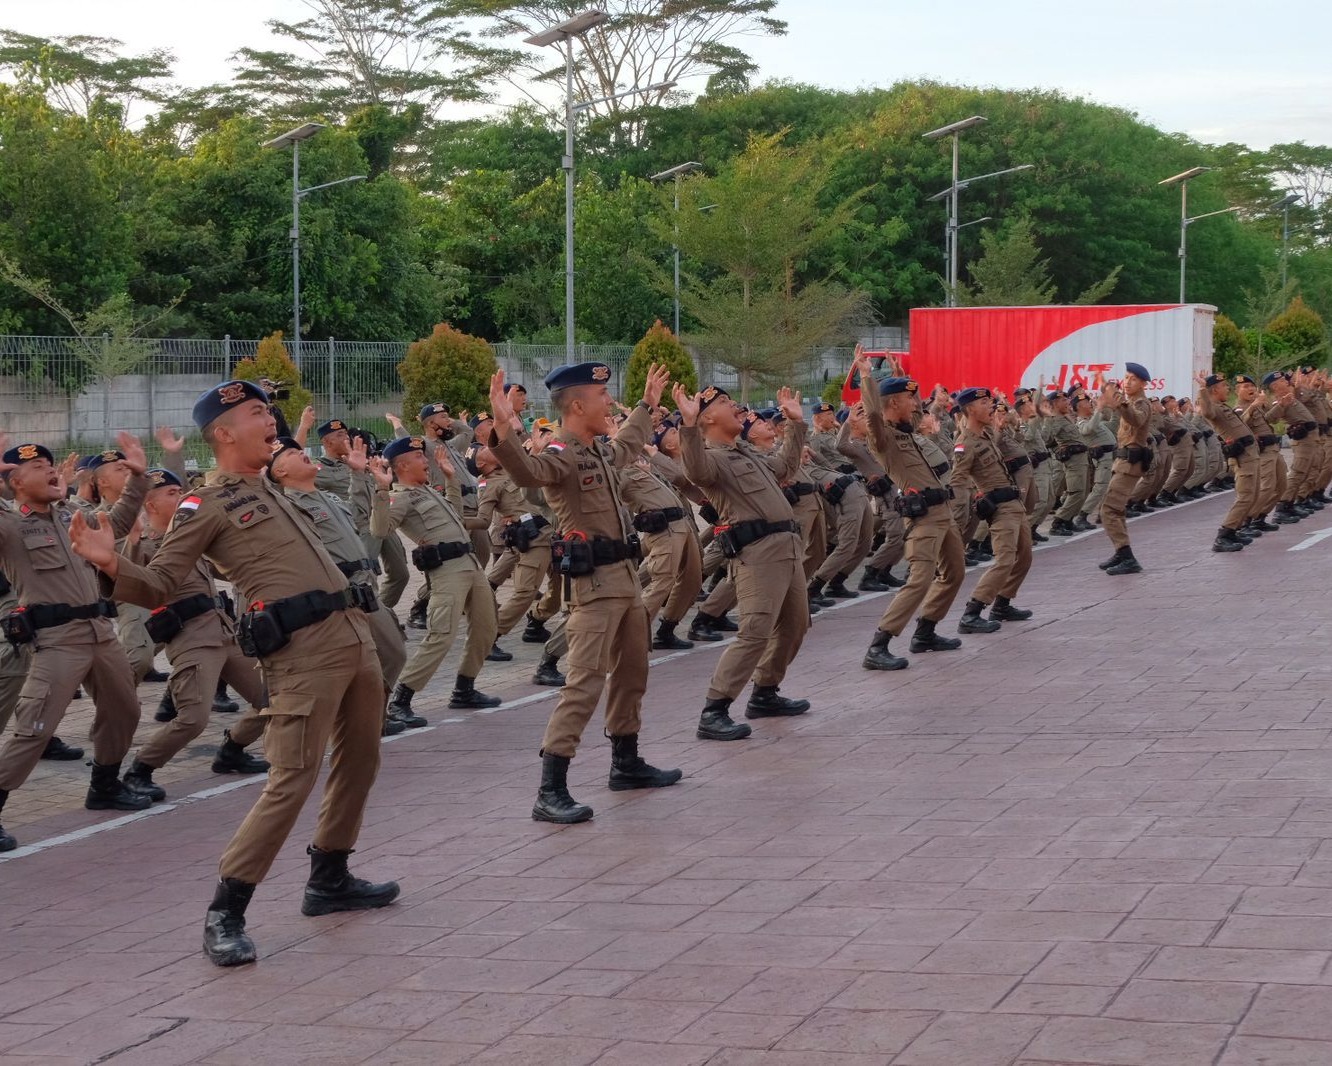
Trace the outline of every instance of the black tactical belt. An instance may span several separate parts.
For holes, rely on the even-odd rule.
[[[599,536],[595,536],[589,541],[591,548],[593,565],[598,566],[610,565],[621,562],[641,559],[641,546],[635,537],[633,541],[623,541]]]
[[[1038,451],[1029,453],[1034,468],[1038,468],[1041,464],[1050,458],[1050,453],[1047,451]]]
[[[783,489],[783,493],[789,503],[794,504],[801,498],[805,496],[810,495],[817,491],[817,487],[813,483],[803,482],[797,482],[788,486]]]
[[[226,610],[221,598],[202,593],[179,600],[153,611],[145,623],[146,630],[155,643],[168,643],[183,631],[185,623],[214,609]]]
[[[856,482],[856,476],[848,474],[840,477],[823,488],[823,495],[830,504],[836,505],[840,503],[844,496],[847,488]]]
[[[1032,461],[1029,455],[1022,455],[1007,459],[1003,462],[1011,475],[1026,466]]]
[[[7,576],[0,572],[0,596],[8,596],[12,590],[12,586]]]
[[[269,603],[257,602],[240,618],[236,634],[237,644],[244,655],[256,658],[269,656],[285,647],[294,633],[325,620],[334,614],[355,607],[367,613],[377,610],[379,606],[374,589],[367,585],[353,585],[336,592],[316,590]]]
[[[1261,450],[1280,444],[1280,436],[1273,434],[1267,434],[1256,437]]]
[[[468,485],[462,485],[459,493],[463,496],[475,495],[477,494],[477,490],[476,486]]]
[[[1079,443],[1069,443],[1057,447],[1054,452],[1055,456],[1060,462],[1064,462],[1076,455],[1083,454],[1088,451],[1087,445]]]
[[[1013,486],[1003,486],[990,490],[983,494],[990,502],[996,505],[1008,502],[1016,501],[1020,498],[1020,494],[1017,488]]]
[[[734,558],[746,547],[769,536],[782,533],[798,533],[800,528],[797,522],[790,520],[775,522],[759,519],[740,522],[716,529],[716,535],[724,556]]]
[[[1113,453],[1116,445],[1110,444],[1092,447],[1089,453],[1092,460],[1096,461],[1109,454]]]
[[[1255,441],[1255,437],[1251,435],[1246,435],[1231,441],[1223,443],[1222,452],[1226,458],[1235,459],[1240,458]]]
[[[91,604],[73,606],[66,604],[35,604],[18,608],[24,613],[34,629],[38,630],[66,624],[72,621],[116,617],[118,612],[115,602],[108,600],[100,600]]]
[[[1148,462],[1152,457],[1152,451],[1149,447],[1128,446],[1115,448],[1114,457],[1136,464]]]
[[[1291,439],[1296,441],[1305,439],[1318,425],[1313,422],[1304,422],[1291,425],[1287,427],[1287,434]]]
[[[945,461],[945,462],[932,466],[932,470],[937,477],[941,477],[950,470],[950,464]]]
[[[846,463],[838,465],[837,469],[840,474],[853,475],[856,473],[856,468],[854,464]]]
[[[1321,423],[1317,425],[1321,434],[1325,436],[1329,434],[1329,430],[1332,424],[1326,423]]]
[[[1167,438],[1167,443],[1172,446],[1173,446],[1179,443],[1187,432],[1187,429],[1181,428],[1171,433]]]
[[[368,558],[347,562],[340,562],[335,564],[342,574],[349,578],[362,571],[376,572],[378,563]]]
[[[472,550],[471,542],[445,542],[419,546],[411,552],[412,563],[423,572],[438,568],[446,562],[469,554]]]

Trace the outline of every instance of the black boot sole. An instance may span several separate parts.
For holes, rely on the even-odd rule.
[[[269,767],[266,763],[262,768],[247,768],[236,764],[228,763],[219,764],[215,759],[211,767],[211,773],[222,775],[235,774],[245,776],[251,776],[268,772]]]
[[[216,966],[223,967],[231,967],[254,963],[257,957],[257,951],[252,941],[247,937],[240,943],[235,943],[231,946],[224,949],[211,948],[206,937],[203,943],[203,951],[208,960]]]
[[[674,785],[682,779],[684,773],[677,769],[669,771],[656,771],[655,775],[648,777],[625,775],[617,775],[616,771],[612,770],[608,780],[608,789],[612,791],[623,791],[649,789],[668,787]]]
[[[146,794],[136,793],[132,798],[112,797],[101,797],[90,793],[85,800],[85,810],[106,810],[139,811],[150,809],[152,801]]]
[[[793,717],[805,714],[809,710],[808,706],[802,707],[798,706],[788,709],[755,708],[747,707],[745,713],[745,717],[751,719],[786,717]]]
[[[907,659],[895,656],[883,657],[876,657],[872,655],[866,655],[862,662],[863,669],[875,671],[895,671],[905,669],[910,665]]]
[[[352,911],[379,909],[392,903],[400,896],[400,888],[396,882],[390,882],[383,886],[383,891],[377,893],[342,897],[312,897],[307,893],[303,899],[301,913],[306,916],[315,916]]]
[[[543,808],[538,804],[532,808],[531,816],[534,821],[540,821],[555,824],[578,824],[592,819],[594,812],[592,808],[584,806],[577,810],[567,813],[554,812]]]
[[[499,697],[471,696],[464,698],[452,696],[447,706],[451,709],[488,709],[500,706],[502,701]]]
[[[733,728],[723,731],[706,730],[700,727],[696,732],[696,737],[701,740],[730,741],[748,738],[752,733],[751,727],[742,723],[737,723]]]
[[[694,643],[676,638],[668,642],[664,642],[655,638],[651,646],[653,650],[689,650],[694,647]]]
[[[998,632],[1000,627],[997,624],[993,626],[986,624],[982,624],[959,622],[958,631],[964,634],[983,635]]]

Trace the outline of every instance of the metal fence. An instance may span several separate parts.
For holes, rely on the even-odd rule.
[[[41,442],[55,449],[86,452],[104,449],[116,431],[124,429],[149,439],[155,427],[165,425],[186,434],[192,456],[202,458],[203,448],[191,428],[191,409],[200,392],[231,375],[238,362],[257,353],[258,340],[180,338],[141,340],[141,353],[130,370],[105,380],[97,376],[97,337],[88,342],[69,337],[0,335],[0,427],[10,438]],[[312,392],[319,418],[340,417],[385,436],[389,430],[385,412],[401,412],[404,394],[397,372],[408,342],[331,340],[302,342],[301,384]],[[539,387],[547,372],[566,361],[565,346],[524,344],[506,341],[494,344],[497,361],[510,379],[528,387],[532,410],[543,414],[545,390]],[[818,395],[829,381],[843,378],[852,356],[850,347],[813,350],[798,365],[794,383],[808,396]],[[576,359],[604,361],[612,368],[611,392],[621,396],[631,345],[578,345]],[[694,351],[700,381],[735,390],[739,378],[720,352]],[[770,391],[759,387],[750,397],[755,403],[771,400]]]

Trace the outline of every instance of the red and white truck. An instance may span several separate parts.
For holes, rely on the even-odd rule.
[[[1018,386],[1067,389],[1075,385],[1098,389],[1100,381],[1122,377],[1126,362],[1139,362],[1152,374],[1148,396],[1193,394],[1195,372],[1211,372],[1216,307],[1200,304],[923,308],[911,310],[909,352],[898,355],[907,373],[918,381],[925,395],[938,383],[953,391],[972,386],[990,387],[1011,395]]]

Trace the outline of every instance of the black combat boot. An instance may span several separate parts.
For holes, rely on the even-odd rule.
[[[576,802],[571,796],[567,787],[567,773],[571,758],[542,752],[542,774],[537,800],[532,810],[533,820],[564,824],[580,823],[591,819],[594,813],[592,807]]]
[[[152,779],[154,768],[135,760],[123,778],[123,782],[130,790],[148,796],[152,802],[161,802],[165,800],[166,796],[165,790]]]
[[[881,568],[878,572],[879,581],[883,584],[887,585],[891,588],[899,588],[905,586],[906,580],[893,575],[890,568]]]
[[[964,560],[966,567],[972,567],[978,565],[982,560],[980,545],[978,541],[972,540],[965,545]]]
[[[991,536],[987,535],[980,543],[980,554],[982,561],[988,561],[994,559],[994,554]]]
[[[1052,523],[1048,534],[1053,537],[1065,537],[1072,536],[1075,531],[1072,526],[1066,519],[1055,518]]]
[[[1112,556],[1097,566],[1104,571],[1118,564],[1126,559],[1131,554],[1130,549],[1126,548],[1117,548]]]
[[[720,615],[712,616],[710,623],[711,627],[714,631],[722,633],[729,632],[739,632],[739,626],[724,612]]]
[[[154,667],[149,670],[144,676],[143,681],[150,683],[163,683],[169,680],[170,674],[158,670]]]
[[[90,784],[85,801],[85,808],[89,810],[114,810],[137,811],[150,808],[152,801],[148,795],[130,789],[119,779],[120,763],[105,765],[94,762],[92,766]]]
[[[826,596],[835,599],[849,599],[858,598],[858,593],[846,587],[845,583],[848,575],[838,573],[829,583],[826,590]]]
[[[1324,510],[1325,502],[1321,499],[1319,495],[1311,493],[1305,496],[1302,501],[1303,505],[1318,511]]]
[[[427,610],[427,603],[418,601],[413,604],[409,612],[407,624],[408,628],[420,630],[424,630],[428,628]]]
[[[1156,498],[1159,506],[1172,506],[1182,502],[1174,492],[1164,490]]]
[[[2,825],[0,825],[0,852],[5,852],[15,850],[18,846],[17,839],[12,835],[5,831]],[[4,806],[9,794],[8,790],[0,790],[0,813],[2,813]]]
[[[1034,613],[1030,610],[1013,606],[1007,597],[997,596],[991,609],[989,616],[991,620],[1002,622],[1007,621],[1024,621],[1030,619]]]
[[[804,713],[810,709],[809,701],[801,699],[794,700],[781,696],[776,685],[759,686],[755,684],[747,705],[746,718],[757,718],[795,716]]]
[[[810,601],[823,607],[828,599],[824,594],[825,586],[825,581],[816,577],[811,579],[807,587],[807,591]]]
[[[894,655],[889,651],[889,643],[892,638],[892,634],[886,631],[878,630],[862,662],[862,666],[869,670],[894,671],[907,668],[909,664],[905,658]]]
[[[936,621],[919,617],[909,646],[912,653],[918,653],[957,650],[963,644],[959,639],[940,636],[936,631]]]
[[[1112,576],[1119,576],[1139,573],[1143,570],[1133,553],[1131,547],[1125,547],[1116,553],[1118,560],[1106,568],[1105,572]]]
[[[1090,522],[1085,514],[1079,514],[1071,523],[1072,529],[1077,532],[1093,531],[1096,527]]]
[[[400,722],[404,728],[420,728],[428,724],[427,720],[413,712],[411,704],[415,691],[402,683],[398,683],[395,688],[391,699],[387,707],[387,713],[390,720]]]
[[[256,947],[245,931],[245,913],[257,885],[230,878],[219,879],[215,894],[206,915],[202,948],[209,960],[217,966],[234,966],[254,962],[256,958]]]
[[[476,689],[474,683],[475,679],[458,673],[455,683],[455,687],[451,695],[448,707],[452,709],[474,709],[498,707],[502,701],[500,697],[488,695]]]
[[[1255,517],[1248,517],[1242,524],[1240,528],[1243,534],[1250,539],[1260,538],[1265,531],[1259,523],[1259,519]]]
[[[523,643],[544,643],[551,638],[551,634],[542,621],[535,618],[529,613],[527,617],[526,625],[521,637]]]
[[[1278,531],[1280,527],[1268,520],[1268,516],[1264,514],[1254,519],[1254,529],[1269,533]]]
[[[532,680],[533,684],[550,687],[563,687],[566,682],[566,677],[557,670],[558,659],[553,656],[545,655],[540,661]]]
[[[491,662],[507,662],[512,661],[513,655],[507,652],[498,645],[498,643],[493,643],[491,651],[486,655],[486,661]]]
[[[311,858],[311,871],[304,893],[301,909],[302,915],[315,916],[338,912],[381,908],[390,904],[399,896],[400,888],[397,882],[372,883],[351,875],[348,869],[349,850],[325,851],[311,845],[306,848]]]
[[[652,642],[652,648],[658,650],[687,650],[694,647],[693,643],[682,639],[676,636],[675,631],[679,621],[668,620],[663,617],[659,622],[657,631]]]
[[[177,712],[169,686],[164,692],[154,715],[154,720],[161,723],[165,723],[174,720],[177,716]]]
[[[680,769],[663,770],[653,767],[640,757],[638,751],[638,734],[611,737],[612,761],[608,784],[609,790],[618,791],[666,787],[677,783],[683,775]]]
[[[889,591],[892,586],[884,582],[878,569],[866,566],[858,586],[859,592],[873,593]]]
[[[220,713],[237,713],[240,709],[239,703],[228,696],[226,681],[219,679],[212,704],[212,711]]]
[[[1244,543],[1236,536],[1235,531],[1225,527],[1220,527],[1212,545],[1212,552],[1225,553],[1236,552],[1243,549]]]
[[[752,729],[748,724],[735,722],[729,717],[730,699],[708,699],[701,713],[696,735],[698,739],[726,741],[743,739],[751,735]]]
[[[696,642],[715,642],[720,641],[724,638],[713,629],[714,617],[700,610],[695,614],[688,633],[689,640]]]
[[[59,736],[52,735],[43,751],[41,758],[45,760],[58,761],[76,761],[84,758],[84,749],[66,744]]]
[[[1034,543],[1045,543],[1049,541],[1049,537],[1040,533],[1036,526],[1031,526],[1031,532],[1032,538]]]
[[[239,744],[233,740],[229,730],[223,733],[223,742],[219,747],[212,764],[212,772],[216,774],[253,774],[266,773],[271,767],[267,761],[248,752]]]
[[[999,622],[987,619],[982,616],[985,605],[974,599],[969,599],[966,604],[958,628],[959,632],[964,634],[991,633],[998,631],[1001,627]]]
[[[388,717],[387,712],[383,719],[381,730],[381,737],[390,737],[399,735],[407,729],[400,720]]]

